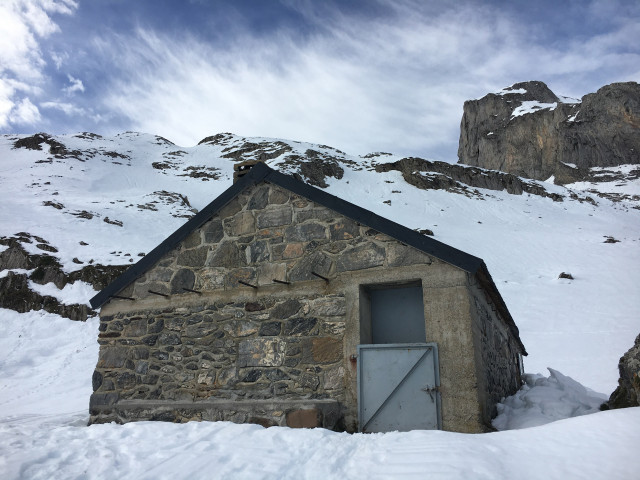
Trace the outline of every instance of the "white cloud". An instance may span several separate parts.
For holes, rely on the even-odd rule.
[[[68,87],[63,88],[63,92],[70,96],[76,92],[84,92],[85,88],[82,81],[79,79],[77,79],[70,75],[67,75],[70,83]]]
[[[20,125],[24,124],[28,125],[32,125],[40,121],[41,117],[39,110],[30,100],[31,99],[25,97],[18,102],[14,104],[8,116],[9,123]]]
[[[628,47],[628,39],[639,37],[631,20],[612,33],[593,37],[587,42],[564,45],[537,44],[528,26],[495,9],[466,6],[449,7],[440,12],[428,11],[421,2],[391,2],[387,4],[395,13],[383,18],[345,17],[301,10],[302,14],[318,26],[318,32],[303,38],[290,31],[278,31],[269,37],[255,38],[249,31],[235,30],[232,42],[220,49],[192,37],[176,38],[139,29],[135,37],[114,36],[97,42],[98,51],[113,58],[121,68],[120,77],[107,92],[104,105],[132,120],[134,128],[163,135],[182,145],[192,145],[205,136],[227,130],[240,134],[290,138],[328,144],[356,154],[379,150],[427,156],[433,154],[454,162],[463,102],[521,80],[546,80],[552,88],[570,86],[579,77],[596,72],[608,82],[628,79],[619,77],[631,60],[640,65],[637,49],[624,59],[616,51]],[[558,89],[558,93],[573,94],[574,90]]]
[[[46,109],[54,109],[59,110],[68,115],[86,115],[86,110],[82,108],[76,106],[70,103],[53,101],[40,103],[40,107]]]
[[[51,53],[50,51],[50,56],[53,61],[55,65],[57,70],[60,70],[62,66],[69,58],[69,54],[66,52],[58,52],[52,51]]]
[[[60,29],[51,19],[50,14],[72,14],[78,6],[74,0],[3,0],[0,4],[0,73],[0,128],[6,128],[11,123],[30,123],[40,117],[36,106],[26,97],[20,97],[20,92],[27,90],[35,91],[44,81],[43,71],[45,64],[39,42]]]

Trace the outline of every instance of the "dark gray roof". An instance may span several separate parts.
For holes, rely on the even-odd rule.
[[[382,233],[471,274],[479,274],[478,278],[485,288],[490,293],[490,297],[512,328],[526,355],[525,350],[519,339],[518,330],[482,259],[469,254],[424,235],[296,179],[291,176],[275,171],[263,163],[258,163],[246,174],[150,252],[91,299],[90,303],[93,308],[99,307],[151,268],[168,252],[191,233],[209,220],[226,204],[246,189],[263,181],[277,185]]]

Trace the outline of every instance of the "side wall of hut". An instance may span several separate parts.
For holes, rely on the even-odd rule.
[[[496,406],[502,399],[513,394],[520,388],[522,381],[520,369],[520,360],[521,348],[499,311],[493,304],[480,286],[473,281],[470,290],[472,297],[472,310],[473,326],[477,371],[476,375],[479,381],[479,401],[481,422],[489,428],[492,420],[497,414]]]

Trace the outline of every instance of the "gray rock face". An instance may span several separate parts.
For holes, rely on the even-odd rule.
[[[622,408],[640,406],[640,335],[638,335],[635,340],[634,346],[621,357],[619,363],[619,367],[620,377],[618,381],[619,385],[610,397],[608,404],[610,408]]]
[[[458,153],[459,163],[508,172],[515,175],[544,180],[554,175],[557,183],[564,184],[585,178],[590,167],[604,167],[625,164],[640,164],[640,85],[634,82],[616,83],[602,87],[596,93],[585,95],[581,102],[571,103],[570,99],[558,97],[541,81],[518,83],[496,94],[489,94],[478,100],[468,100],[464,105]]]

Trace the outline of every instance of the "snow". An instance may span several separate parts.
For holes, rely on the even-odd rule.
[[[567,162],[560,162],[567,166],[571,168],[576,169],[578,168],[576,164]]]
[[[637,446],[640,441],[640,408],[601,412],[566,419],[538,427],[476,435],[436,431],[393,432],[382,434],[347,434],[318,429],[265,428],[255,425],[237,425],[226,422],[192,422],[185,424],[146,422],[86,426],[88,419],[88,399],[91,392],[91,374],[97,359],[97,318],[77,323],[45,312],[18,313],[0,308],[0,471],[4,479],[66,479],[70,478],[169,479],[229,478],[238,479],[351,479],[387,478],[480,479],[637,479]],[[576,415],[573,406],[594,395],[572,380],[552,370],[549,379],[529,375],[530,386],[516,399],[507,399],[510,421],[520,427],[532,419],[549,418],[549,408],[559,418]]]
[[[562,103],[571,104],[579,104],[581,103],[581,99],[565,96],[560,95],[556,95]]]
[[[581,111],[577,111],[575,114],[568,117],[567,122],[574,122],[577,116],[580,112]]]
[[[34,270],[18,269],[8,269],[0,271],[0,278],[4,278],[4,277],[8,276],[9,272],[16,274],[29,274]]]
[[[544,103],[536,101],[524,101],[521,105],[515,108],[512,113],[511,118],[512,119],[516,117],[546,109],[553,110],[557,107],[557,102],[549,103]]]
[[[497,92],[495,92],[496,95],[517,94],[523,94],[527,93],[527,90],[523,88],[515,89],[513,89],[511,85],[510,87],[506,87]]]
[[[595,392],[585,387],[571,378],[549,367],[550,377],[545,377],[539,374],[525,374],[525,385],[514,395],[504,400],[498,407],[498,416],[491,422],[497,430],[512,430],[543,425],[554,421],[598,412],[602,404],[608,400],[608,396]]]
[[[59,289],[55,284],[51,282],[44,285],[38,284],[30,280],[29,285],[30,289],[44,296],[51,296],[57,299],[60,303],[69,305],[74,304],[85,304],[89,305],[88,300],[98,293],[96,290],[94,290],[91,284],[81,281],[77,281],[71,284],[65,285],[63,289]]]

